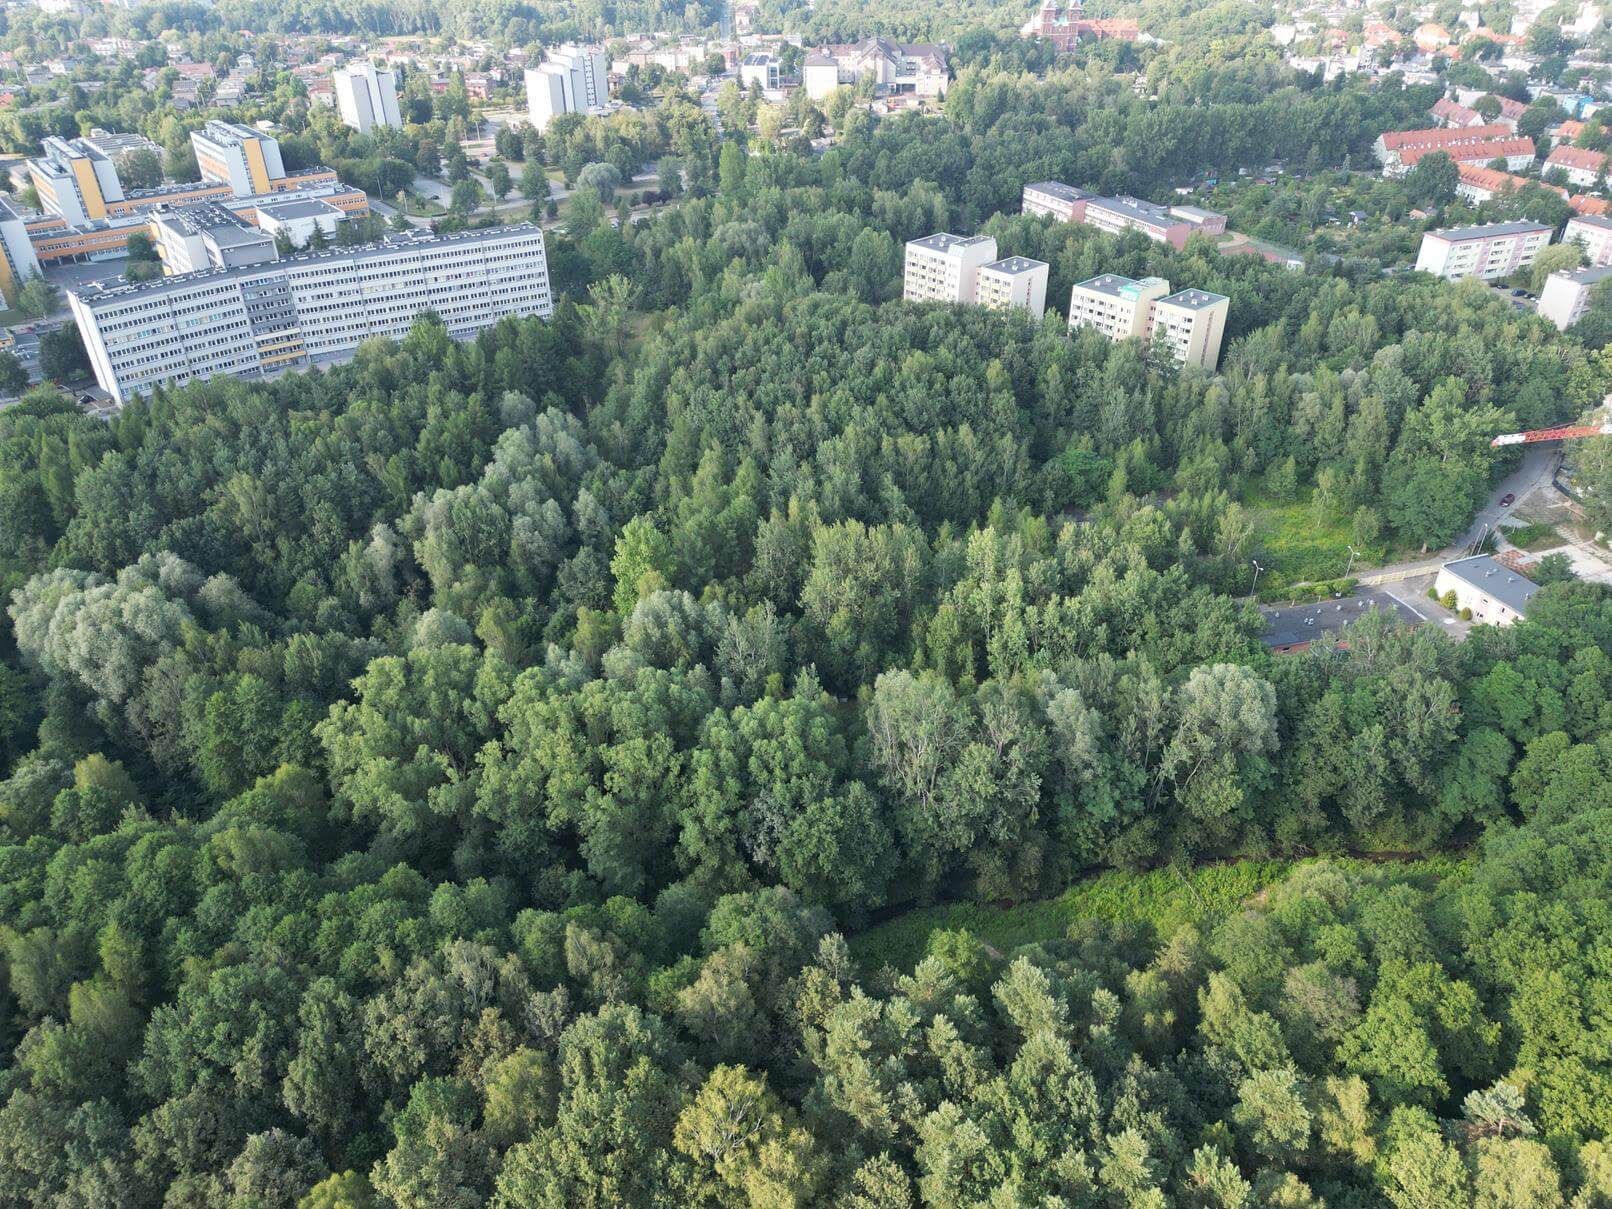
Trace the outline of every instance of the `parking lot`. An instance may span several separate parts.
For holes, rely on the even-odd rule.
[[[1300,653],[1322,634],[1339,632],[1376,609],[1410,626],[1435,625],[1457,638],[1464,637],[1471,626],[1454,617],[1426,596],[1426,590],[1433,578],[1429,576],[1381,587],[1361,587],[1350,597],[1305,605],[1261,607],[1268,627],[1261,641],[1277,653]]]

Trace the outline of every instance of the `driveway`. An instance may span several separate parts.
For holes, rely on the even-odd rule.
[[[1489,502],[1477,515],[1472,523],[1454,546],[1462,551],[1473,548],[1491,532],[1537,487],[1549,483],[1563,455],[1560,442],[1524,446],[1524,453],[1518,467],[1490,489]],[[1509,494],[1515,497],[1511,505],[1501,506],[1499,501]]]

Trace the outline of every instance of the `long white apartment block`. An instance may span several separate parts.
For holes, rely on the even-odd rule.
[[[606,109],[609,101],[607,57],[601,48],[565,44],[549,50],[546,60],[537,66],[526,70],[524,75],[530,119],[539,132],[545,132],[549,122],[559,114],[600,112]]]
[[[278,141],[274,138],[246,125],[219,120],[209,120],[201,130],[192,132],[191,141],[203,180],[229,185],[237,197],[270,193],[274,183],[286,177]]]
[[[1114,342],[1131,339],[1164,345],[1179,363],[1212,371],[1218,363],[1229,313],[1229,297],[1208,291],[1190,288],[1171,294],[1169,282],[1156,276],[1135,280],[1115,274],[1105,274],[1076,284],[1072,290],[1068,320],[1070,329],[1093,328]]]
[[[1532,264],[1539,251],[1549,244],[1553,230],[1552,226],[1528,221],[1513,221],[1431,231],[1424,234],[1415,268],[1449,280],[1471,277],[1489,280],[1505,277],[1514,271]]]
[[[140,284],[69,290],[68,300],[100,384],[118,402],[161,385],[222,375],[253,377],[341,360],[370,337],[401,338],[420,313],[433,311],[455,338],[467,337],[509,315],[550,315],[552,302],[542,230],[529,223],[432,237],[419,231],[400,233],[379,244],[298,255],[268,263],[207,271]]]
[[[1595,215],[1576,215],[1569,219],[1563,231],[1562,242],[1579,244],[1589,265],[1595,267],[1612,266],[1612,218]]]
[[[905,246],[903,297],[909,301],[937,301],[955,303],[974,303],[976,296],[976,279],[980,268],[998,259],[995,237],[984,235],[964,237],[946,233],[937,234],[909,241]]]
[[[1612,266],[1591,266],[1571,270],[1552,272],[1547,278],[1537,303],[1537,313],[1550,321],[1561,330],[1565,330],[1578,322],[1584,315],[1595,287],[1612,276]]]
[[[345,124],[364,134],[377,127],[401,127],[403,123],[397,97],[395,72],[377,70],[370,62],[358,62],[332,72],[332,84],[339,113]]]
[[[1046,290],[1050,269],[1049,263],[1024,257],[1013,256],[981,266],[976,273],[975,303],[997,309],[1020,309],[1028,312],[1033,319],[1039,321],[1044,315]]]

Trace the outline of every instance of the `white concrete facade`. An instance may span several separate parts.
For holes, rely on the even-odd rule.
[[[1044,315],[1046,291],[1050,268],[1047,262],[1016,256],[996,261],[982,266],[977,270],[975,296],[976,304],[996,309],[1019,309],[1025,311],[1038,322]]]
[[[1612,276],[1612,267],[1603,265],[1555,272],[1549,275],[1539,297],[1537,313],[1551,322],[1560,330],[1565,330],[1578,322],[1587,310],[1592,293],[1597,285]]]
[[[530,119],[539,132],[545,131],[550,121],[559,114],[603,112],[609,103],[608,63],[602,48],[565,44],[550,50],[547,59],[537,66],[526,70],[525,79]]]
[[[401,128],[403,124],[396,88],[396,74],[391,71],[380,71],[366,61],[333,71],[332,82],[338,111],[345,124],[365,134],[377,127]]]
[[[251,267],[203,272],[144,284],[68,291],[68,300],[101,387],[119,402],[160,385],[224,375],[253,377],[337,360],[371,337],[401,338],[420,313],[434,311],[454,337],[468,336],[508,315],[549,315],[553,307],[542,230],[526,224],[439,236],[403,235],[381,244],[306,254]]]
[[[1588,264],[1593,267],[1612,265],[1612,219],[1595,215],[1577,215],[1569,220],[1563,230],[1562,243],[1577,243],[1583,250]]]
[[[903,297],[909,301],[938,301],[954,303],[973,303],[976,298],[976,280],[979,269],[997,259],[997,245],[993,236],[962,237],[945,233],[938,233],[925,238],[909,241],[905,248]]]
[[[1539,251],[1549,244],[1554,228],[1543,224],[1530,222],[1505,222],[1427,232],[1423,237],[1415,268],[1449,280],[1474,276],[1486,281],[1503,278],[1518,269],[1532,264]]]

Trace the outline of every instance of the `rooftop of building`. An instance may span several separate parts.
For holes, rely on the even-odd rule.
[[[312,263],[367,259],[457,244],[488,242],[542,232],[531,222],[433,235],[417,227],[401,232],[388,232],[381,241],[352,247],[302,252],[268,263],[230,268],[214,268],[142,282],[108,285],[98,281],[66,291],[85,305],[93,305],[125,300],[138,295],[208,282],[219,282],[246,277],[254,277]]]
[[[1170,207],[1169,211],[1173,216],[1196,222],[1200,224],[1209,220],[1223,218],[1222,214],[1200,207],[1189,205],[1177,205]]]
[[[1135,300],[1144,289],[1149,289],[1161,286],[1168,290],[1168,284],[1161,278],[1151,277],[1138,280],[1116,274],[1108,273],[1077,283],[1075,288],[1129,300]]]
[[[339,217],[345,213],[337,207],[326,201],[318,199],[300,199],[293,197],[287,200],[266,202],[254,208],[261,214],[266,214],[278,221],[291,221],[299,219],[328,216],[333,214]]]
[[[955,249],[975,246],[990,240],[994,242],[993,237],[981,235],[969,236],[960,236],[947,233],[938,233],[909,241],[907,246],[936,252],[950,253]]]
[[[1229,296],[1194,288],[1188,288],[1159,300],[1159,305],[1168,305],[1187,310],[1203,310],[1229,301]]]
[[[193,137],[200,137],[225,146],[238,145],[265,137],[260,132],[242,124],[216,119],[208,121],[202,129],[193,133]]]
[[[157,216],[156,221],[186,235],[211,235],[222,247],[246,242],[256,242],[261,236],[254,227],[232,211],[214,202],[204,202],[175,208]]]
[[[1605,230],[1612,230],[1612,219],[1603,215],[1589,214],[1576,214],[1568,220],[1568,226],[1575,225],[1596,227]]]
[[[1032,190],[1070,202],[1084,200],[1093,196],[1090,192],[1064,183],[1049,180],[1025,185],[1024,189],[1028,191]]]
[[[1122,195],[1111,197],[1093,197],[1088,200],[1088,212],[1094,208],[1120,213],[1133,220],[1153,224],[1170,224],[1169,208],[1159,204],[1129,196]]]
[[[1548,234],[1554,229],[1549,225],[1528,221],[1510,221],[1451,228],[1428,232],[1429,236],[1452,242],[1543,232]]]
[[[1050,268],[1047,262],[1019,256],[1011,256],[985,265],[984,269],[1007,275],[1019,275]]]
[[[1549,278],[1558,278],[1582,285],[1593,285],[1612,276],[1612,266],[1586,266],[1575,269],[1554,271]]]
[[[0,196],[0,221],[20,221],[23,217],[21,213],[9,199]]]
[[[1539,590],[1539,586],[1492,556],[1485,554],[1446,563],[1441,570],[1479,590],[1519,614],[1524,613],[1531,598]]]

